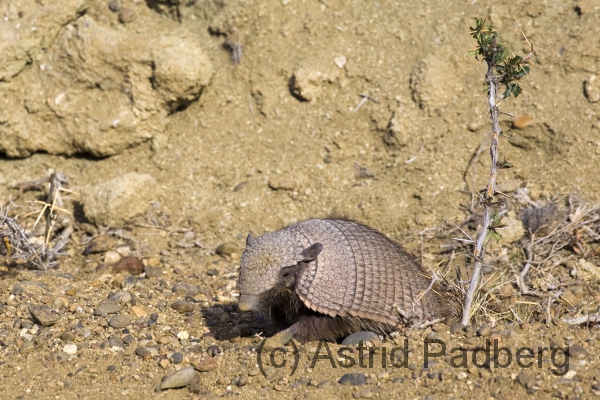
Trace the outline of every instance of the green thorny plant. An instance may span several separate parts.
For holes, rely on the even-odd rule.
[[[506,136],[500,128],[498,118],[500,112],[496,103],[496,95],[500,86],[504,86],[505,90],[502,95],[503,99],[512,96],[517,97],[522,91],[519,82],[530,70],[528,63],[533,65],[530,58],[534,52],[532,44],[525,38],[531,49],[530,53],[524,57],[516,56],[501,43],[496,32],[491,25],[486,25],[485,19],[475,18],[476,26],[472,28],[470,33],[477,42],[477,48],[469,51],[469,55],[486,62],[488,67],[484,87],[488,94],[488,100],[492,125],[492,135],[490,147],[491,162],[490,175],[486,189],[478,193],[480,200],[480,204],[484,206],[483,226],[474,244],[475,248],[472,254],[474,261],[473,273],[465,299],[461,324],[469,325],[471,317],[475,310],[472,310],[474,297],[479,287],[481,268],[486,244],[492,239],[499,240],[500,236],[499,230],[504,226],[498,213],[492,211],[492,206],[499,204],[494,199],[496,184],[497,173],[500,169],[511,168],[512,164],[504,160],[499,162],[498,155],[499,136]]]
[[[518,82],[526,75],[530,73],[529,63],[533,64],[530,59],[534,51],[532,45],[527,41],[531,48],[531,53],[524,57],[515,55],[498,40],[498,33],[494,30],[492,25],[485,25],[485,19],[481,19],[475,18],[476,27],[470,27],[470,34],[477,41],[478,47],[468,52],[469,56],[474,56],[478,61],[480,58],[485,61],[490,65],[499,85],[505,85],[505,90],[501,98],[508,98],[511,94],[516,98],[522,91]],[[487,82],[483,85],[485,91],[489,90],[489,85]],[[509,58],[509,51],[513,55]]]

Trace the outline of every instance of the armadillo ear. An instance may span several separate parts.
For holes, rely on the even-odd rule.
[[[249,233],[246,239],[246,246],[249,247],[251,245],[253,237],[252,239],[252,233]]]
[[[312,261],[316,259],[322,250],[323,248],[322,244],[318,242],[313,244],[309,247],[303,250],[303,256],[306,258],[302,261]]]

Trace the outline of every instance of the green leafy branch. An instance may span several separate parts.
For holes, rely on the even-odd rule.
[[[475,18],[476,26],[470,28],[470,34],[476,40],[478,45],[476,49],[471,50],[467,53],[479,60],[481,59],[492,65],[492,69],[498,84],[506,88],[501,98],[506,98],[512,96],[517,97],[523,91],[518,82],[526,75],[530,72],[529,64],[534,65],[530,58],[534,52],[533,46],[523,34],[531,49],[529,54],[523,57],[515,55],[498,39],[498,35],[492,25],[486,24],[485,19]],[[487,91],[489,87],[486,82],[485,89]]]

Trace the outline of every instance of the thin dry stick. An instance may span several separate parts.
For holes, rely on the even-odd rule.
[[[507,89],[503,96],[507,97],[511,95],[517,96],[522,91],[517,81],[529,72],[529,67],[524,65],[530,62],[530,58],[533,53],[533,45],[530,54],[522,58],[517,57],[507,58],[505,48],[497,41],[497,35],[491,26],[486,26],[484,19],[476,19],[477,24],[476,28],[471,28],[471,33],[478,42],[478,48],[469,52],[469,54],[483,57],[487,64],[486,82],[488,87],[488,99],[492,129],[490,149],[491,163],[489,180],[484,194],[477,192],[484,207],[483,225],[478,235],[473,253],[474,261],[474,269],[466,295],[461,323],[466,326],[470,321],[473,301],[479,286],[482,265],[488,231],[492,223],[491,209],[494,203],[493,198],[496,192],[496,180],[499,168],[498,155],[499,138],[503,133],[499,125],[499,111],[496,101],[496,94],[500,84],[506,85]]]
[[[498,168],[498,141],[501,131],[498,119],[498,108],[496,104],[497,78],[494,73],[493,68],[494,64],[493,60],[488,63],[488,70],[486,74],[486,80],[489,86],[488,95],[488,100],[490,111],[490,115],[492,122],[492,138],[490,147],[491,163],[490,177],[487,186],[483,203],[484,207],[483,225],[477,238],[474,254],[475,260],[473,273],[467,293],[465,301],[461,323],[465,326],[469,324],[471,313],[471,308],[474,296],[479,284],[480,274],[484,252],[484,244],[490,223],[491,205],[496,185],[496,180]]]

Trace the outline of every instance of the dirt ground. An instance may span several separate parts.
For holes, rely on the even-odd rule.
[[[600,149],[600,6],[594,1],[431,1],[411,2],[331,0],[205,1],[134,0],[91,2],[68,0],[54,2],[18,1],[0,5],[4,57],[0,77],[0,204],[38,239],[44,233],[33,227],[48,185],[23,185],[59,171],[67,177],[63,217],[74,229],[55,266],[44,273],[11,263],[4,250],[0,286],[0,387],[5,398],[180,398],[236,395],[245,398],[491,398],[538,397],[589,398],[600,395],[598,325],[569,325],[561,319],[599,312],[599,275],[572,272],[598,270],[599,258]],[[531,285],[545,293],[541,297],[520,295],[511,268],[521,269],[527,258],[521,250],[525,231],[490,248],[489,268],[501,272],[501,311],[479,313],[475,326],[455,331],[450,323],[406,331],[372,344],[389,348],[409,343],[406,367],[382,367],[379,348],[373,368],[332,366],[340,360],[319,359],[311,366],[318,343],[301,345],[298,370],[290,377],[291,344],[286,368],[260,371],[256,352],[260,337],[274,333],[264,319],[237,309],[236,288],[240,257],[248,231],[258,235],[306,218],[345,217],[363,222],[401,243],[431,268],[469,271],[463,254],[450,244],[457,224],[474,235],[480,210],[472,192],[484,187],[489,166],[489,121],[483,83],[486,67],[466,54],[476,45],[467,32],[479,15],[489,19],[516,54],[529,50],[521,32],[533,43],[535,67],[522,83],[523,95],[501,102],[500,110],[530,122],[522,126],[503,114],[501,126],[518,139],[500,141],[500,157],[515,165],[498,176],[498,190],[508,195],[503,210],[519,214],[526,206],[557,202],[565,220],[575,223],[582,214],[592,222],[571,235],[587,235],[581,248],[569,241],[553,259],[533,263]],[[451,349],[478,349],[489,340],[516,353],[519,348],[531,349],[533,366],[477,367],[473,360],[454,368]],[[199,380],[182,388],[154,392],[163,378],[194,364]],[[95,213],[110,186],[130,187],[125,205]],[[424,364],[424,339],[443,340],[448,354]],[[366,380],[357,386],[337,383],[345,373],[362,373]],[[48,306],[47,326],[31,312],[31,304]],[[96,311],[107,298],[118,311]],[[143,268],[123,262],[130,256],[142,261]],[[329,344],[334,355],[342,344]]]

